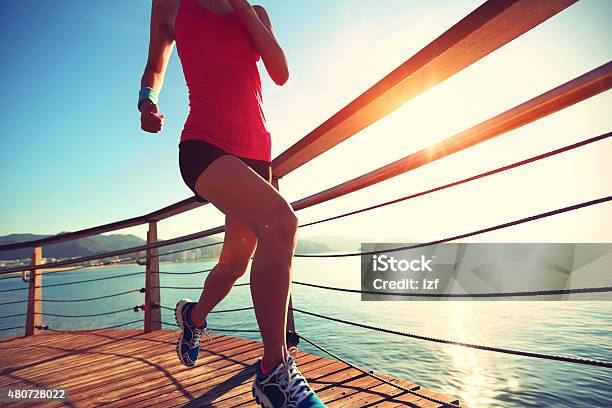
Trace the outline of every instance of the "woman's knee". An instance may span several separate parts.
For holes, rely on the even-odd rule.
[[[260,240],[279,240],[283,242],[292,242],[295,238],[298,226],[298,219],[292,208],[288,204],[285,206],[278,206],[271,211],[267,216],[263,217],[258,226],[257,237]]]

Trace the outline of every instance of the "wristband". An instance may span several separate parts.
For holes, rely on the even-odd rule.
[[[148,87],[144,87],[140,89],[138,103],[138,109],[140,112],[141,104],[144,100],[150,100],[153,104],[157,105],[158,103],[158,96],[157,94],[152,88]]]

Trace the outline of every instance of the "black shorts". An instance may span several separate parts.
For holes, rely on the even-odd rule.
[[[198,195],[195,189],[195,184],[197,179],[201,174],[213,161],[222,156],[231,154],[220,148],[214,145],[201,140],[192,140],[180,141],[179,148],[179,166],[182,177],[187,186],[194,192],[197,201],[206,203],[206,199]],[[265,180],[271,184],[272,177],[271,162],[267,161],[245,158],[233,155],[241,160],[251,168]]]

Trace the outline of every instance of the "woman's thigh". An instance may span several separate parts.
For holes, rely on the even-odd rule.
[[[289,233],[297,227],[297,218],[290,205],[269,182],[265,180],[244,162],[235,156],[225,155],[213,161],[200,175],[196,180],[195,187],[197,194],[205,198],[226,215],[234,219],[260,239],[271,232]]]

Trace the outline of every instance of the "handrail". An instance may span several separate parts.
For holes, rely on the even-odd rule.
[[[152,221],[156,221],[197,207],[195,199],[189,198],[147,214],[131,218],[81,230],[57,235],[36,240],[0,245],[0,251],[20,249],[47,245],[85,237],[144,224]]]
[[[146,244],[105,253],[77,258],[61,261],[36,265],[36,269],[42,269],[58,267],[109,257],[131,254],[140,251],[144,251],[148,249],[153,249],[180,243],[208,236],[222,232],[225,230],[225,226],[219,226],[203,231],[171,239],[150,244]],[[7,268],[0,271],[0,275],[32,269],[32,266],[20,266],[22,267]]]
[[[560,0],[553,2],[544,2],[536,0],[488,0],[394,70],[272,161],[274,178],[281,178],[390,113],[404,103],[429,89],[528,31],[573,4],[578,0]],[[161,220],[198,207],[204,204],[191,197],[144,215],[81,230],[32,241],[0,245],[0,251],[28,248],[56,243],[140,225]]]
[[[292,203],[294,210],[298,210],[319,204],[350,193],[399,175],[501,135],[542,118],[612,88],[612,61],[597,68],[521,104],[424,149],[418,151],[360,176],[299,200]]]
[[[434,145],[344,183],[291,203],[292,207],[297,211],[350,193],[404,173],[425,164],[444,157],[473,145],[532,122],[611,88],[612,84],[612,62],[609,62],[549,91],[542,94]],[[64,266],[98,259],[134,253],[145,250],[167,246],[213,235],[224,231],[226,226],[222,225],[210,229],[163,241],[90,256],[39,265],[38,269]],[[1,269],[0,274],[30,270],[29,266]]]
[[[529,0],[509,1],[487,1],[457,23],[405,62],[279,156],[273,160],[274,174],[278,177],[284,176],[345,140],[397,109],[403,104],[462,70],[573,4],[576,0],[548,1]]]

